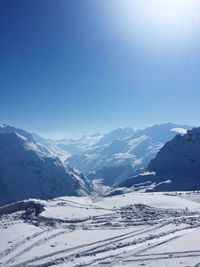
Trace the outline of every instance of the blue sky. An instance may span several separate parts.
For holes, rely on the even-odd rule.
[[[152,14],[146,13],[147,1],[143,0],[144,6],[138,6],[138,0],[95,0],[0,0],[0,122],[9,124],[52,137],[76,137],[86,133],[103,132],[119,127],[130,126],[134,128],[142,128],[151,124],[171,121],[184,124],[199,125],[200,107],[199,103],[200,95],[200,23],[195,8],[191,7],[187,9],[183,6],[169,7],[178,9],[173,14],[163,13],[168,9],[157,7],[150,9]],[[184,25],[180,19],[185,16],[187,19]],[[148,0],[152,5],[155,0]]]

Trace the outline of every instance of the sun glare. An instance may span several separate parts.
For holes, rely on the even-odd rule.
[[[196,0],[125,0],[123,1],[117,1],[116,8],[120,8],[119,9],[117,16],[124,27],[131,35],[131,31],[138,34],[143,37],[147,36],[156,39],[156,38],[165,42],[178,41],[189,38],[189,39],[196,34],[200,27],[200,1]]]

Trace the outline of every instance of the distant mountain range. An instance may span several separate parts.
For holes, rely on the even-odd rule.
[[[9,203],[28,198],[34,198],[47,199],[67,195],[86,195],[90,193],[94,190],[91,182],[83,175],[75,171],[65,164],[63,164],[59,158],[51,155],[44,148],[37,145],[32,136],[28,133],[26,131],[5,125],[0,125],[0,205]]]
[[[150,162],[156,155],[166,142],[170,140],[178,133],[186,133],[191,127],[183,125],[179,125],[170,123],[165,123],[167,124],[155,125],[142,130],[135,131],[131,128],[120,128],[105,134],[98,133],[90,136],[85,136],[78,140],[60,140],[58,141],[46,140],[33,134],[36,141],[45,147],[52,155],[56,155],[72,167],[84,173],[91,179],[101,179],[104,185],[115,186],[120,184],[129,177],[136,175],[144,171]]]
[[[156,125],[140,130],[135,131],[130,128],[120,128],[105,134],[98,133],[83,137],[77,140],[68,139],[60,140],[53,140],[45,139],[35,134],[6,125],[0,125],[0,205],[9,203],[28,198],[36,198],[47,199],[67,195],[72,195],[76,196],[93,194],[94,192],[101,193],[105,192],[106,185],[113,189],[108,194],[116,194],[134,190],[145,191],[190,190],[200,189],[199,185],[200,161],[200,128],[191,130],[189,126],[166,123],[167,124]],[[100,179],[105,186],[100,188]]]

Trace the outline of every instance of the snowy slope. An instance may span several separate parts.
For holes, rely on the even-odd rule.
[[[150,171],[156,171],[156,179],[161,180],[170,179],[171,183],[164,187],[160,187],[157,189],[172,190],[195,190],[200,189],[200,128],[195,128],[184,135],[178,135],[171,141],[166,144],[159,153],[157,157],[149,164],[148,169]]]
[[[46,148],[49,153],[60,157],[62,161],[64,161],[75,153],[85,150],[86,150],[91,147],[95,146],[95,144],[99,142],[104,136],[103,134],[95,133],[97,134],[90,135],[86,135],[81,138],[77,140],[71,139],[66,139],[58,140],[46,139],[34,133],[31,133],[36,143],[44,148]]]
[[[86,173],[90,173],[89,177],[102,179],[105,185],[118,185],[130,176],[135,175],[144,171],[148,164],[153,159],[164,144],[175,136],[179,131],[185,132],[188,127],[169,123],[165,124],[152,126],[143,130],[134,131],[126,128],[114,131],[109,133],[93,146],[89,147],[86,149],[73,154],[72,156],[67,159],[67,162],[74,167]]]
[[[16,128],[9,125],[4,124],[0,124],[0,134],[6,134],[15,132],[15,133],[19,134],[19,135],[24,137],[28,140],[34,142],[34,140],[31,134],[30,134],[22,129]]]
[[[184,190],[188,191],[193,190],[200,190],[200,128],[195,128],[187,132],[189,133],[182,135],[178,135],[173,139],[165,144],[165,146],[161,149],[156,158],[151,161],[147,168],[147,172],[128,179],[119,186],[123,187],[127,187],[133,190],[140,190],[173,191],[173,190],[177,191]]]
[[[5,126],[0,128],[0,205],[32,197],[46,199],[58,196],[71,195],[82,195],[87,194],[93,190],[92,184],[82,175],[76,172],[68,166],[63,165],[59,158],[49,156],[35,143],[30,135],[24,131],[7,126]]]
[[[57,266],[61,267],[106,266],[149,266],[153,267],[166,266],[174,267],[193,266],[199,266],[200,260],[199,240],[200,236],[200,203],[191,201],[194,193],[188,194],[181,193],[178,195],[169,193],[165,194],[159,193],[132,193],[121,196],[92,199],[85,197],[65,197],[54,199],[50,201],[28,200],[0,208],[0,265],[4,267]],[[200,199],[200,194],[195,192],[195,199]]]
[[[139,130],[135,131],[130,128],[120,128],[105,134],[97,133],[93,135],[84,136],[78,140],[64,139],[55,141],[51,140],[47,140],[36,135],[33,135],[36,142],[51,155],[57,155],[62,161],[83,172],[91,179],[101,179],[104,184],[109,186],[118,185],[123,182],[127,178],[138,174],[145,170],[150,161],[154,158],[163,145],[174,137],[178,133],[184,133],[192,127],[178,125],[170,123],[166,123],[164,124],[151,126],[143,130]]]

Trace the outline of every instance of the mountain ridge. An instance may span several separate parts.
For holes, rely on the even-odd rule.
[[[59,158],[50,156],[43,151],[29,136],[28,132],[22,132],[20,129],[12,128],[5,129],[6,125],[1,132],[2,128],[0,128],[0,205],[9,203],[28,198],[37,198],[46,199],[68,195],[88,195],[93,189],[92,183],[85,177],[68,166],[63,164]],[[19,132],[25,134],[25,136],[19,134]]]
[[[179,134],[165,144],[158,153],[156,157],[150,162],[146,169],[146,173],[134,176],[128,179],[119,185],[121,186],[119,187],[132,188],[132,190],[157,191],[187,191],[200,190],[200,128],[193,128],[195,129],[189,130],[183,135]]]

